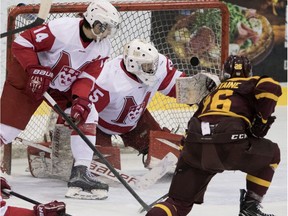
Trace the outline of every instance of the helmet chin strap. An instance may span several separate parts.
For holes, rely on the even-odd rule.
[[[99,42],[101,41],[101,37],[103,33],[97,34],[94,32],[93,28],[91,28],[91,31],[93,35],[97,37],[96,42],[100,43]]]

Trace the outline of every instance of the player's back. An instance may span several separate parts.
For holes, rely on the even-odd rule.
[[[225,116],[238,117],[243,119],[249,124],[252,120],[255,114],[257,103],[256,91],[259,81],[262,77],[256,76],[246,78],[232,78],[227,80],[223,82],[218,86],[216,90],[209,94],[202,102],[202,107],[200,111],[199,117],[210,116]],[[274,83],[269,81],[270,77],[266,82],[267,89],[271,88],[271,93],[274,86]]]

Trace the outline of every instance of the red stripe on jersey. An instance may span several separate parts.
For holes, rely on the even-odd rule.
[[[101,118],[99,118],[98,124],[102,127],[103,127],[108,130],[121,134],[126,133],[133,129],[135,127],[133,126],[120,126],[112,124],[111,124],[107,122]]]

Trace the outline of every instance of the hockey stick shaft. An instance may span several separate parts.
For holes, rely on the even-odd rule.
[[[168,197],[168,193],[164,195],[159,198],[153,202],[149,205],[148,206],[148,210],[143,208],[141,210],[140,208],[140,213],[145,212],[143,211],[148,211],[150,209],[156,204],[164,199]]]
[[[42,204],[39,202],[34,200],[20,194],[10,190],[6,189],[2,189],[2,191],[3,193],[8,195],[12,195],[19,198],[31,203],[37,205]],[[64,215],[66,216],[70,216],[72,215],[66,214]]]
[[[51,8],[52,0],[41,0],[40,5],[39,11],[36,20],[32,23],[27,25],[10,31],[3,33],[1,33],[1,38],[5,37],[18,33],[27,29],[35,27],[40,25],[44,23],[48,15]]]
[[[74,129],[83,140],[93,151],[102,161],[110,170],[124,186],[131,194],[142,206],[144,209],[148,210],[148,206],[136,193],[131,187],[120,175],[115,169],[106,159],[96,148],[91,142],[84,134],[74,123],[66,114],[57,104],[53,98],[46,92],[43,95],[46,99],[59,115],[64,118],[67,123]]]

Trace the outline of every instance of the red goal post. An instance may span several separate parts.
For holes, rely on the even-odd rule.
[[[111,40],[113,48],[112,58],[122,53],[123,45],[135,38],[141,38],[149,41],[153,43],[159,52],[170,58],[178,69],[185,72],[189,76],[204,70],[215,74],[219,74],[222,64],[228,55],[229,35],[229,12],[225,4],[217,0],[191,0],[187,1],[179,0],[163,1],[159,0],[155,1],[117,1],[111,3],[120,11],[122,21],[117,36]],[[177,104],[175,100],[158,94],[153,99],[148,108],[161,126],[166,127],[173,130],[177,133],[184,133],[186,125],[193,112],[193,108],[183,104]],[[32,117],[27,127],[19,136],[34,142],[40,142],[47,138],[47,134],[53,129],[53,125],[54,117],[51,125],[51,110],[44,102]],[[7,31],[10,31],[33,22],[27,15],[37,15],[40,6],[33,4],[19,7],[14,6],[9,9]],[[66,16],[73,17],[81,16],[87,7],[88,2],[78,2],[76,3],[53,3],[46,22],[55,19]],[[10,48],[15,35],[7,36],[7,71],[14,69],[14,59]],[[4,152],[4,162],[7,169],[11,171],[11,145],[6,145]],[[190,62],[190,58],[195,56],[199,58],[200,62],[199,66],[191,66]],[[22,145],[16,145],[18,149]],[[195,38],[193,43],[190,39]]]

